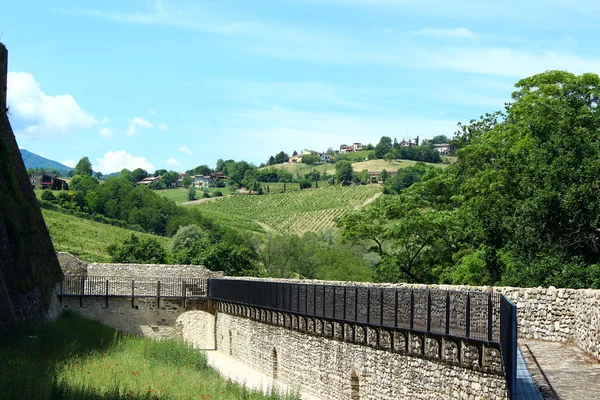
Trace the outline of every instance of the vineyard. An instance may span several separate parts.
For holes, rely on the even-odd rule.
[[[68,252],[83,260],[90,262],[110,262],[110,256],[106,249],[111,244],[120,244],[133,233],[139,236],[147,236],[156,238],[166,249],[170,243],[169,238],[136,232],[126,229],[110,225],[104,224],[49,210],[43,209],[42,212],[54,246],[57,251],[63,251]]]
[[[233,196],[198,205],[209,215],[216,217],[223,216],[234,217],[239,220],[254,221],[267,230],[300,234],[307,232],[317,232],[333,226],[336,218],[358,208],[382,191],[379,186],[360,186],[338,187],[340,186],[281,193],[262,195]]]

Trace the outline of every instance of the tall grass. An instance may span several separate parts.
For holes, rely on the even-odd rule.
[[[281,396],[274,392],[266,395],[246,388],[223,378],[208,365],[204,355],[181,342],[173,340],[156,341],[124,334],[102,325],[65,312],[56,322],[16,336],[0,345],[0,359],[3,365],[0,375],[0,399],[201,399],[295,399],[295,396]]]

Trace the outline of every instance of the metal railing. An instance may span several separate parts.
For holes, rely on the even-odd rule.
[[[376,287],[311,284],[246,280],[211,279],[209,298],[213,300],[313,318],[321,318],[340,323],[365,325],[369,327],[428,334],[472,341],[497,346],[501,349],[509,393],[512,397],[516,380],[516,307],[500,293]]]
[[[148,297],[163,298],[194,299],[208,299],[216,301],[347,324],[440,336],[497,346],[501,351],[509,396],[514,397],[516,381],[517,329],[516,306],[500,293],[434,290],[385,287],[330,285],[260,281],[256,280],[181,278],[163,278],[139,277],[133,278],[94,276],[65,276],[57,290],[59,296],[80,297],[80,303],[85,296],[104,296],[107,302],[109,297],[125,297],[134,298]]]
[[[144,297],[171,298],[204,298],[208,297],[208,279],[192,278],[164,278],[138,277],[129,279],[121,277],[89,276],[65,276],[63,280],[59,285],[57,289],[59,296],[90,296],[123,297],[139,298]]]

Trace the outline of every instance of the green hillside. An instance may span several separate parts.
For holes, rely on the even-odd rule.
[[[333,226],[336,218],[360,207],[371,200],[381,192],[381,187],[376,185],[369,186],[331,187],[256,196],[233,196],[224,198],[198,205],[206,214],[222,220],[224,218],[235,219],[246,224],[254,221],[260,225],[267,231],[276,231],[282,233],[290,233],[301,234],[307,232],[316,232]]]
[[[126,239],[130,237],[132,233],[143,236],[151,236],[157,239],[164,247],[168,247],[170,240],[169,238],[142,233],[134,232],[130,230],[79,218],[69,215],[49,210],[42,209],[42,213],[47,226],[56,251],[63,251],[68,252],[83,260],[90,262],[110,262],[110,257],[106,249],[111,244],[121,244]]]
[[[28,151],[24,149],[19,149],[26,169],[36,169],[48,171],[57,170],[62,174],[60,175],[66,176],[69,171],[74,169],[55,161],[47,159],[34,153]]]

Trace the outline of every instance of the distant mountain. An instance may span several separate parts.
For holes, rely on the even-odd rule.
[[[26,169],[37,169],[44,170],[48,172],[54,170],[58,170],[62,176],[66,176],[68,172],[74,170],[73,168],[64,165],[58,162],[51,160],[47,159],[36,154],[28,151],[24,149],[20,149],[21,155],[25,165]]]

